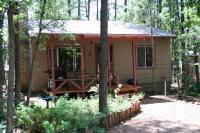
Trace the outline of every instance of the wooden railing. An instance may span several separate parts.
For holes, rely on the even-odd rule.
[[[84,84],[85,83],[83,87],[78,83],[82,81],[82,79],[61,79],[55,80],[56,84],[57,82],[61,82],[56,88],[56,90],[58,90],[62,88],[70,89],[63,86],[66,86],[64,85],[70,84],[79,90],[86,90],[94,83],[95,83],[96,80],[97,82],[97,77],[92,77],[94,78],[87,78],[84,80]]]

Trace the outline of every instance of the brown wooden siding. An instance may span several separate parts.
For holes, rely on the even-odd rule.
[[[95,56],[96,56],[95,53],[95,44],[85,44],[84,49],[84,54],[85,66],[85,70],[88,74],[89,73],[90,76],[96,76],[96,71]]]
[[[132,58],[132,42],[130,41],[120,41],[116,42],[112,42],[113,46],[114,71],[115,75],[119,76],[120,80],[122,80],[122,82],[126,82],[129,79],[133,77],[133,72],[132,74],[133,69]],[[156,41],[155,39],[156,51],[156,58],[155,81],[158,82],[162,82],[163,77],[166,77],[167,81],[171,81],[171,71],[170,48],[170,39],[157,39]],[[47,87],[48,79],[48,75],[43,72],[47,70],[47,62],[46,51],[44,50],[42,51],[38,51],[36,61],[34,72],[33,83],[33,90],[35,91],[48,88]],[[86,43],[84,47],[85,56],[84,54],[85,62],[85,71],[91,75],[91,76],[95,76],[96,75],[95,52],[95,44]],[[29,45],[22,45],[21,66],[22,75],[21,79],[22,83],[22,88],[27,89],[28,85],[29,63]],[[141,69],[137,68],[136,71],[137,81],[139,84],[148,83],[152,83],[152,69]],[[134,45],[150,45],[150,41],[144,40],[145,41],[135,42],[134,41]]]

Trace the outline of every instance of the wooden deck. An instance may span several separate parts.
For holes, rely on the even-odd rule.
[[[139,86],[135,86],[126,84],[123,84],[118,93],[119,95],[122,94],[129,94],[138,93],[141,89],[143,87]],[[61,89],[56,90],[55,95],[58,95],[67,93],[71,94],[80,93],[91,93],[90,89],[84,89],[86,90],[76,88],[72,88],[70,87],[69,89],[63,88],[59,88]],[[117,88],[115,87],[117,86],[114,86],[110,88],[114,89]],[[44,91],[48,94],[50,94],[50,92],[46,91]]]

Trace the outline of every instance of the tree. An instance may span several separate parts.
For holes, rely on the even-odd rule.
[[[138,1],[136,0],[131,0],[129,3],[129,9],[128,9],[126,14],[125,15],[125,21],[128,22],[132,22],[136,24],[139,24],[148,25],[150,21],[149,19],[150,13],[149,15],[149,10],[148,10],[150,7],[149,1],[143,0]],[[153,11],[155,7],[155,3],[153,2],[151,7],[152,9]],[[155,16],[151,16],[154,18],[155,20]]]
[[[81,0],[78,0],[78,20],[81,20],[81,9],[80,11],[81,7]]]
[[[157,13],[159,17],[157,23],[157,27],[161,28],[162,26],[160,15],[162,12],[162,0],[158,0],[157,3]]]
[[[15,53],[14,41],[13,20],[14,8],[14,4],[13,2],[9,2],[9,5],[7,13],[8,17],[8,26],[9,42],[8,47],[9,53],[8,51],[9,58],[9,62],[8,60],[9,67],[8,82],[8,86],[7,103],[7,127],[6,132],[9,133],[13,133],[13,96],[14,80],[14,71],[15,61],[15,57],[14,53]]]
[[[88,0],[88,10],[87,10],[88,12],[87,17],[89,21],[90,19],[90,8],[91,0]]]
[[[125,13],[127,13],[127,0],[124,0],[125,11],[124,9]]]
[[[199,72],[199,63],[198,65],[199,56],[197,50],[199,49],[197,44],[194,48],[194,56],[195,54],[194,58],[195,68],[195,72],[196,82],[199,82],[200,81]]]
[[[30,67],[29,82],[27,97],[26,104],[28,107],[30,100],[31,95],[33,80],[33,73],[36,57],[36,56],[41,40],[41,34],[43,29],[43,25],[42,22],[44,17],[45,11],[45,9],[47,2],[46,0],[43,0],[42,3],[40,15],[39,22],[39,31],[36,41],[32,55],[31,65]]]
[[[20,79],[21,75],[20,70],[20,50],[19,35],[19,17],[18,19],[19,15],[19,11],[18,8],[19,4],[20,3],[16,2],[15,7],[15,13],[16,19],[14,23],[15,35],[15,41],[14,39],[15,45],[15,105],[16,107],[19,103],[21,98],[21,86],[20,81],[21,83]]]
[[[71,0],[68,0],[68,16],[71,17]]]
[[[99,111],[104,114],[106,113],[107,105],[107,93],[108,85],[107,87],[108,71],[108,61],[107,57],[108,47],[108,13],[108,1],[106,0],[101,0],[101,8],[100,29],[100,63],[100,69],[99,86]],[[103,126],[103,121],[101,118],[100,124]]]
[[[5,78],[4,67],[3,52],[3,37],[2,32],[4,21],[3,23],[4,19],[4,10],[0,10],[0,31],[1,29],[0,36],[0,80],[1,78],[0,83],[0,121],[3,114],[3,108],[4,104],[3,99],[3,86],[5,82]]]
[[[86,19],[87,17],[88,13],[87,0],[85,0],[85,9]]]
[[[115,0],[114,7],[115,12],[114,19],[116,22],[117,18],[117,0]]]
[[[97,0],[96,3],[96,8],[97,6],[96,13],[96,19],[99,20],[99,0]]]
[[[199,59],[198,53],[200,53],[200,48],[199,43],[200,45],[199,35],[200,29],[199,25],[200,21],[200,5],[199,0],[195,1],[191,1],[189,0],[185,2],[186,4],[185,3],[187,10],[186,14],[187,16],[187,20],[186,24],[187,28],[187,32],[185,36],[187,37],[185,37],[187,40],[188,44],[185,46],[189,48],[188,49],[193,51],[194,55],[193,59],[195,64],[195,68],[194,70],[195,72],[196,82],[200,82],[199,75],[200,72],[198,63]]]

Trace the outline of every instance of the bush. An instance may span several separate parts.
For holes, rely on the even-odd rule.
[[[16,114],[17,116],[17,123],[18,127],[22,128],[34,133],[38,133],[42,132],[49,133],[83,133],[87,128],[95,130],[97,132],[103,132],[104,130],[98,127],[99,118],[103,116],[98,112],[98,98],[99,97],[95,96],[88,99],[83,99],[79,98],[75,99],[70,99],[67,97],[62,97],[58,99],[54,107],[48,109],[38,105],[34,105],[30,107],[28,107],[21,105],[18,109]],[[130,107],[131,103],[139,97],[130,98],[129,99],[116,96],[115,98],[108,96],[108,110],[109,112],[113,112],[125,109],[129,107]]]
[[[68,100],[65,98],[60,98],[57,102],[55,107],[53,108],[48,109],[37,106],[28,107],[21,105],[18,109],[17,114],[17,125],[22,128],[29,130],[32,132],[36,133],[44,131],[48,133],[60,133],[64,132],[66,133],[81,132],[86,128],[94,127],[99,124],[98,123],[98,115],[97,110],[93,110],[90,106],[89,100],[82,100],[79,98],[75,100],[75,99]]]
[[[187,86],[186,91],[187,94],[191,96],[200,97],[200,82],[195,82],[191,83]]]

